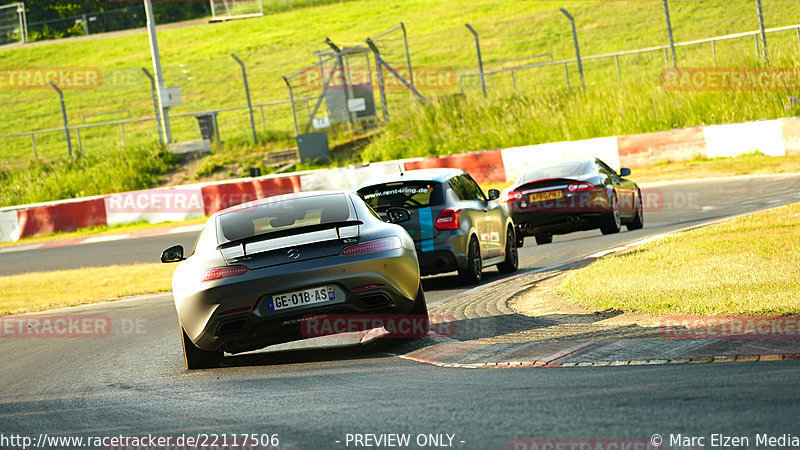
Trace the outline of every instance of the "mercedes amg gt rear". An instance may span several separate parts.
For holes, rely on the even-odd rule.
[[[377,314],[410,314],[422,316],[427,323],[427,309],[420,281],[419,267],[413,240],[401,226],[383,221],[357,195],[340,190],[289,194],[259,200],[218,212],[210,217],[190,256],[184,259],[182,246],[171,247],[162,254],[162,262],[180,262],[173,277],[173,294],[181,331],[186,365],[189,369],[219,366],[224,352],[235,353],[259,349],[273,344],[305,338],[300,327],[304,319],[324,314],[350,315]],[[396,223],[408,219],[408,212],[398,208],[391,216]]]

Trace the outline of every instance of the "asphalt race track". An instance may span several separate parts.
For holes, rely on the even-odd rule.
[[[43,448],[80,447],[42,442],[53,437],[173,437],[217,434],[220,441],[244,435],[277,435],[278,448],[389,448],[390,440],[366,447],[389,434],[410,435],[410,448],[454,447],[468,449],[531,448],[517,439],[610,439],[650,441],[656,433],[664,439],[665,448],[690,448],[669,445],[671,437],[703,437],[706,448],[712,446],[713,434],[748,437],[753,448],[757,435],[800,435],[796,419],[800,409],[800,361],[747,363],[498,369],[469,369],[440,367],[396,357],[403,344],[379,338],[357,346],[335,339],[283,346],[262,352],[226,357],[226,368],[188,372],[183,367],[176,317],[169,293],[106,304],[85,306],[52,313],[72,317],[81,313],[110,319],[110,329],[94,338],[0,338],[0,395],[0,448],[19,448],[22,436]],[[733,216],[800,201],[800,174],[661,184],[643,187],[647,201],[644,230],[602,237],[599,230],[555,237],[553,244],[538,247],[530,237],[520,251],[522,271],[533,272],[659,234]],[[161,250],[173,244],[192,245],[193,233],[0,253],[1,275],[99,265],[157,261]],[[465,291],[451,275],[424,278],[424,287],[432,309]],[[494,269],[486,269],[483,285],[502,280]]]

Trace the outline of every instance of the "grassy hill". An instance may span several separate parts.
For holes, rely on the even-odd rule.
[[[463,23],[471,23],[480,35],[485,68],[490,70],[522,63],[567,59],[574,57],[569,23],[557,9],[565,6],[575,18],[583,56],[662,45],[667,42],[662,4],[657,1],[588,1],[448,0],[355,0],[271,14],[261,18],[162,30],[158,37],[167,85],[180,85],[184,104],[171,110],[174,137],[182,142],[200,139],[196,120],[188,113],[246,105],[240,70],[230,54],[235,52],[246,64],[254,104],[286,100],[289,94],[282,78],[318,61],[313,52],[329,48],[322,42],[326,36],[342,46],[356,43],[405,22],[412,62],[424,95],[434,101],[419,105],[404,90],[389,91],[390,126],[358,156],[367,159],[445,153],[558,140],[647,131],[683,126],[794,115],[796,106],[787,106],[787,97],[797,92],[679,92],[662,90],[657,79],[666,65],[662,51],[621,57],[619,77],[614,59],[584,61],[587,91],[567,91],[563,65],[515,72],[514,85],[508,73],[487,77],[489,98],[483,99],[475,76],[464,81],[465,99],[451,96],[461,91],[456,76],[477,72],[475,43]],[[0,139],[0,179],[6,187],[0,187],[0,206],[99,193],[123,188],[146,187],[174,162],[152,146],[156,141],[154,121],[81,130],[80,143],[93,162],[67,162],[63,132],[36,136],[39,162],[34,162],[30,136]],[[87,67],[101,69],[104,80],[101,89],[64,91],[71,126],[97,120],[97,116],[142,118],[154,115],[150,86],[141,68],[152,69],[146,33],[134,32],[121,36],[71,40],[0,49],[0,68]],[[256,123],[261,145],[248,144],[249,119],[245,110],[224,111],[218,116],[223,144],[201,169],[204,174],[217,167],[258,165],[265,151],[292,146],[293,130],[289,106],[284,103],[256,108]],[[758,29],[753,0],[674,0],[670,4],[676,42]],[[62,127],[57,94],[51,89],[11,90],[0,88],[0,135]],[[755,41],[749,37],[717,43],[715,50],[718,66],[759,66]],[[768,34],[772,67],[799,67],[800,44],[794,31]],[[763,0],[767,28],[800,23],[800,4],[795,0]],[[715,65],[710,44],[678,48],[678,63],[683,67]],[[396,31],[377,41],[386,60],[399,68],[405,64],[401,34]],[[110,168],[96,164],[112,160],[125,167],[114,171],[113,180],[130,178],[133,183],[81,183],[80,174],[98,173],[97,180],[107,179]],[[318,86],[297,81],[295,96],[318,95]],[[573,89],[578,83],[577,67],[571,63],[567,68]],[[447,74],[445,81],[426,82],[423,76]],[[51,186],[32,193],[30,183]],[[72,141],[78,147],[78,135],[73,131]],[[155,157],[161,163],[142,165]]]

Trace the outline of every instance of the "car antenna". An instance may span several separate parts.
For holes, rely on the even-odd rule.
[[[404,174],[403,167],[403,166],[399,160],[398,159],[397,163],[401,178]]]

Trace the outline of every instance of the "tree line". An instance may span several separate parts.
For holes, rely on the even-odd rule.
[[[53,39],[141,27],[146,25],[143,1],[139,0],[24,0],[28,26],[29,41]],[[210,16],[210,2],[203,0],[152,0],[153,10],[156,23],[168,23]],[[10,0],[0,0],[0,5],[14,3]]]

